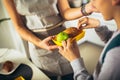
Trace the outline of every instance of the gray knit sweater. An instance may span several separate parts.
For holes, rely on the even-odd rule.
[[[106,26],[102,26],[100,27],[95,29],[95,30],[100,37],[106,44],[102,52],[99,60],[93,75],[89,74],[86,69],[84,63],[83,59],[81,58],[75,60],[71,62],[71,65],[74,71],[74,79],[77,80],[120,80],[120,68],[119,70],[120,64],[120,45],[117,44],[120,44],[120,36],[116,39],[116,36],[120,35],[120,32],[120,31],[114,31],[116,32],[111,31],[110,32]],[[114,48],[108,48],[114,45],[116,44],[117,46],[112,47]],[[117,40],[115,42],[114,40],[114,44],[112,40],[115,39]],[[107,51],[105,50],[110,49]],[[113,44],[111,44],[112,42]]]

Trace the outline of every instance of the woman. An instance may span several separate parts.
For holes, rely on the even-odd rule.
[[[31,57],[33,63],[38,67],[45,73],[49,76],[63,76],[71,74],[73,72],[71,67],[68,61],[63,57],[59,54],[57,49],[59,47],[55,45],[52,43],[52,36],[64,30],[65,28],[62,24],[64,23],[65,19],[68,20],[76,19],[85,14],[83,14],[80,12],[81,8],[70,8],[68,1],[68,0],[29,0],[3,0],[3,2],[10,16],[15,28],[20,35],[24,40],[28,41],[30,55],[30,59]],[[89,4],[85,7],[91,7],[90,10],[87,10],[87,8],[85,8],[87,13],[91,13],[92,12],[92,8],[91,4]],[[59,11],[60,10],[61,13],[64,18],[61,17]],[[68,12],[71,16],[67,16]],[[57,8],[59,5],[59,10]],[[64,4],[64,8],[63,6]]]
[[[95,28],[95,30],[100,37],[106,44],[102,52],[99,60],[95,70],[93,76],[88,73],[85,67],[84,62],[80,54],[79,50],[75,41],[74,40],[72,44],[71,41],[70,43],[71,39],[66,40],[68,41],[63,41],[63,47],[59,47],[59,51],[65,58],[71,62],[71,65],[73,69],[74,73],[74,79],[77,80],[120,80],[120,75],[119,77],[120,71],[119,67],[120,65],[120,0],[92,0],[93,4],[94,7],[100,12],[101,12],[105,20],[110,20],[114,19],[117,25],[117,30],[113,32],[114,31],[109,31],[107,27],[97,20],[96,19],[88,18],[84,18],[79,21],[79,28],[83,25],[81,24],[85,24],[87,25],[83,28]]]

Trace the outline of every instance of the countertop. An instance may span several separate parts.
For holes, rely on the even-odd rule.
[[[23,63],[27,65],[29,65],[29,67],[31,67],[33,71],[33,75],[32,80],[51,80],[41,71],[33,64],[32,65],[32,61],[31,63],[28,58],[23,54],[15,50],[11,49],[2,48],[1,50],[0,48],[0,63],[5,61],[9,60],[16,63]]]

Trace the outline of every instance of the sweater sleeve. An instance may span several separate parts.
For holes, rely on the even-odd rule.
[[[106,43],[107,43],[107,42],[111,37],[113,35],[113,31],[110,31],[102,20],[100,20],[100,25],[96,28],[95,29],[95,30],[97,34],[100,38],[100,39]]]
[[[107,42],[111,37],[113,33],[113,31],[111,31],[105,26],[101,26],[97,28],[95,28],[95,30],[97,34],[100,38],[100,39],[106,43],[107,43]]]
[[[120,47],[117,47],[113,49],[108,52],[106,56],[105,61],[101,68],[101,70],[98,76],[97,75],[97,80],[119,80],[120,78],[119,73],[120,75],[120,68],[119,70],[120,62],[120,56],[119,58],[120,54],[119,51],[120,53]],[[82,58],[78,58],[80,59],[77,59],[71,62],[71,65],[73,69],[74,73],[74,80],[94,80],[94,77],[93,79],[92,75],[89,74],[86,69],[84,65],[83,59]],[[113,54],[114,53],[116,54]]]
[[[93,80],[92,76],[88,73],[84,65],[83,59],[81,58],[79,58],[71,62],[71,65],[73,69],[74,73],[74,80]]]

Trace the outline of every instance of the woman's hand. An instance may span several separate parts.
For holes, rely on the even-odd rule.
[[[44,49],[52,51],[52,50],[57,49],[58,49],[58,46],[53,44],[52,42],[53,36],[50,36],[48,37],[43,40],[39,42],[39,47]]]
[[[79,29],[83,28],[84,29],[91,28],[95,28],[99,26],[100,24],[99,20],[97,19],[85,17],[83,18],[81,18],[78,22],[78,27]]]
[[[85,5],[85,9],[87,13],[98,12],[98,10],[93,6],[93,2],[91,0],[89,3]]]
[[[60,54],[65,57],[68,61],[72,61],[80,57],[80,54],[79,49],[75,40],[73,42],[72,39],[69,38],[67,41],[63,41],[62,44],[63,46],[62,47],[58,47],[59,49]]]

